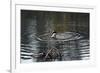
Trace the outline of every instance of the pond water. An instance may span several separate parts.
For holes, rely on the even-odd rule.
[[[21,63],[25,63],[42,62],[59,61],[66,61],[83,60],[89,60],[90,53],[89,44],[89,13],[84,13],[66,12],[61,12],[43,11],[37,11],[25,10],[21,10],[21,46],[20,44],[21,48],[20,50],[21,54],[20,59],[21,59]],[[56,38],[52,38],[52,32],[55,31],[57,32]]]
[[[66,39],[61,40],[55,39],[48,37],[48,38],[46,37],[47,35],[43,36],[42,37],[42,38],[38,36],[39,37],[35,36],[32,36],[30,37],[32,41],[29,42],[29,44],[22,43],[21,46],[21,62],[24,63],[40,62],[53,61],[64,61],[79,60],[88,60],[89,58],[89,40],[87,38],[83,38],[85,37],[81,35],[76,38],[75,37],[75,36],[70,38],[70,40]],[[70,34],[66,34],[64,35],[69,36],[73,34],[68,35]],[[64,34],[63,32],[62,34]]]

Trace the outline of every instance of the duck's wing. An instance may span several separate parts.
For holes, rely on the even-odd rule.
[[[56,36],[57,40],[61,40],[65,41],[63,40],[67,41],[72,40],[76,40],[84,37],[82,36],[78,33],[72,32],[66,32],[64,33],[58,33]]]

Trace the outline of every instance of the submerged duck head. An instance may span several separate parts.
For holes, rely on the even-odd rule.
[[[55,31],[54,31],[51,36],[51,38],[56,38],[56,36],[57,32]]]

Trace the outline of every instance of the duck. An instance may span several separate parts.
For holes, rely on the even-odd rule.
[[[55,31],[53,31],[52,35],[51,33],[51,38],[53,38],[57,40],[67,40],[65,41],[70,40],[75,40],[83,38],[83,36],[82,36],[78,33],[74,32],[70,32],[58,33]]]

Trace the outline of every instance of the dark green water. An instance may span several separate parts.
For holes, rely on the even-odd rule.
[[[82,13],[58,12],[40,11],[36,11],[22,10],[21,13],[21,52],[21,63],[27,63],[38,62],[55,61],[65,61],[82,60],[88,60],[90,55],[89,50],[89,14],[87,13]],[[66,37],[71,36],[69,39],[67,38],[66,38],[62,40],[51,38],[52,32],[55,30],[57,32],[59,37],[65,36]],[[66,34],[66,33],[70,33],[71,34]],[[63,35],[59,35],[59,33],[61,34]],[[72,36],[71,35],[75,34]]]

